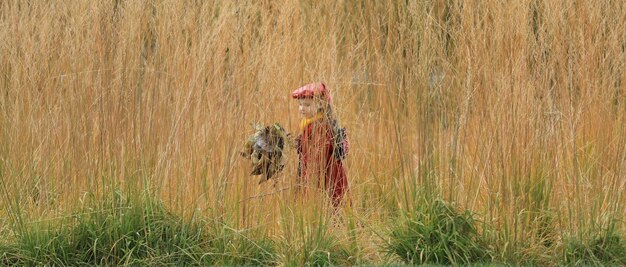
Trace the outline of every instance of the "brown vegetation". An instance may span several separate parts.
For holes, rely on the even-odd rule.
[[[207,216],[221,214],[243,227],[265,227],[274,236],[289,236],[287,227],[279,223],[292,211],[288,187],[295,181],[297,156],[293,152],[276,188],[269,182],[259,186],[238,154],[253,121],[268,124],[278,122],[295,132],[299,120],[295,102],[287,98],[292,90],[311,81],[324,81],[332,89],[336,114],[349,131],[351,151],[347,161],[354,213],[366,227],[356,232],[365,259],[379,259],[370,229],[382,229],[395,210],[411,207],[411,194],[418,187],[433,186],[444,198],[476,212],[496,230],[500,255],[511,258],[540,257],[547,242],[559,244],[562,236],[595,227],[606,227],[615,216],[626,213],[626,36],[626,2],[622,1],[211,1],[11,1],[0,1],[0,151],[2,171],[2,213],[8,213],[14,205],[20,205],[26,219],[36,221],[64,216],[81,204],[86,193],[100,194],[111,188],[142,188],[156,193],[173,211],[186,215],[198,212]],[[9,220],[0,219],[3,234],[10,235]],[[624,231],[624,219],[618,216],[620,230]]]

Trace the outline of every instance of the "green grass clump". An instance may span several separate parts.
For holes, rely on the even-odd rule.
[[[306,236],[297,240],[285,240],[282,245],[285,265],[290,266],[343,266],[355,264],[355,258],[351,257],[352,254],[349,249],[330,235],[326,229],[317,229],[313,232],[307,233]]]
[[[356,264],[357,259],[354,249],[347,245],[336,233],[339,226],[338,222],[339,218],[330,216],[340,216],[324,214],[320,211],[314,211],[309,217],[298,213],[295,218],[286,213],[284,215],[285,221],[283,235],[280,239],[280,243],[282,263],[287,266],[351,266]],[[290,220],[287,218],[293,218],[296,220]]]
[[[269,265],[274,263],[273,244],[268,240],[253,241],[251,238],[225,226],[214,223],[208,223],[195,219],[186,220],[167,211],[161,202],[146,198],[127,200],[116,193],[112,199],[99,202],[76,215],[72,223],[56,225],[51,224],[31,226],[12,243],[4,244],[0,247],[0,265],[73,265],[173,265],[178,266],[201,265],[246,265],[257,264]]]
[[[626,266],[626,242],[622,236],[617,232],[610,228],[609,229],[592,234],[585,238],[577,237],[566,238],[564,250],[564,264],[571,266]]]
[[[489,260],[489,251],[483,238],[478,234],[472,212],[466,211],[460,214],[453,205],[438,199],[433,201],[423,201],[411,212],[407,212],[403,217],[390,231],[390,240],[386,248],[388,252],[397,256],[409,264],[441,264],[446,265],[455,264],[469,264],[483,262]]]
[[[314,245],[312,241],[304,245],[304,249],[302,251],[302,262],[307,266],[336,266],[349,264],[351,262],[349,251],[330,238],[326,238],[322,240],[316,240]],[[290,262],[290,265],[295,266],[299,265],[299,262]]]

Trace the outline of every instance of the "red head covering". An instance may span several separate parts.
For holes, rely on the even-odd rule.
[[[291,93],[291,97],[295,99],[309,98],[318,97],[325,100],[330,103],[332,99],[329,91],[324,83],[318,82],[320,83],[311,83],[301,87]]]

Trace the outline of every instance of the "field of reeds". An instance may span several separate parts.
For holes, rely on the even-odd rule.
[[[519,1],[160,1],[46,1],[0,0],[0,237],[0,265],[123,265],[127,264],[218,265],[499,264],[508,265],[626,265],[626,1],[523,0]],[[288,149],[289,163],[274,181],[257,185],[259,178],[250,176],[250,164],[238,155],[254,124],[279,123],[296,134],[299,121],[297,102],[289,98],[289,92],[312,81],[324,81],[332,91],[336,116],[348,130],[351,148],[346,163],[353,204],[333,216],[324,205],[325,196],[296,194],[297,153]]]

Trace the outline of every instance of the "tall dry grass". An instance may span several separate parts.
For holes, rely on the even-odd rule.
[[[248,165],[236,155],[253,122],[279,123],[296,132],[298,119],[296,103],[288,98],[290,91],[308,82],[324,80],[332,90],[337,117],[348,129],[352,148],[346,164],[354,203],[350,214],[360,222],[358,229],[336,231],[355,244],[363,260],[381,261],[376,235],[399,210],[411,208],[417,188],[429,187],[446,199],[476,212],[494,229],[496,251],[503,259],[548,261],[544,244],[562,244],[564,237],[615,224],[624,233],[626,170],[626,4],[622,1],[535,1],[316,1],[0,1],[0,89],[2,234],[12,237],[17,225],[62,217],[81,206],[87,194],[99,195],[114,189],[148,191],[162,199],[171,210],[188,217],[197,214],[235,223],[239,228],[266,228],[269,235],[285,238],[304,226],[296,220],[316,217],[316,210],[305,216],[300,205],[293,202],[290,187],[295,180],[296,152],[277,183],[257,186]]]

